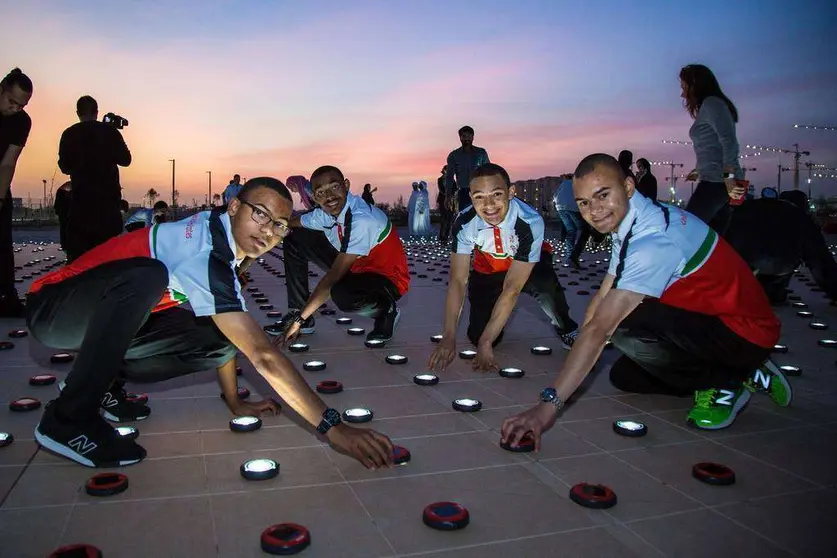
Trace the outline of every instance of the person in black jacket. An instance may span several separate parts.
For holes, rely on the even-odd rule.
[[[118,129],[111,124],[98,121],[98,104],[91,96],[82,96],[77,103],[77,112],[80,122],[65,130],[60,140],[58,165],[63,173],[70,175],[73,186],[73,202],[67,230],[67,258],[71,261],[98,245],[122,232],[122,220],[120,211],[121,191],[118,166],[128,167],[131,162],[131,154]]]
[[[26,144],[31,128],[32,121],[24,109],[33,95],[33,82],[18,68],[15,68],[0,81],[0,317],[23,317],[24,307],[15,288],[14,259],[12,232],[12,206],[13,202],[11,186],[19,156]]]
[[[67,228],[72,200],[72,185],[71,181],[67,181],[59,187],[55,194],[54,209],[59,222],[60,243],[62,250],[67,250]]]
[[[636,190],[646,197],[655,202],[658,198],[658,187],[656,177],[652,174],[650,162],[644,158],[640,158],[635,162],[638,170]]]
[[[780,199],[764,198],[749,200],[734,209],[727,233],[726,239],[754,271],[772,304],[783,304],[787,297],[787,288],[795,270],[802,262],[806,265],[819,288],[832,300],[837,300],[837,266],[820,229],[807,212],[807,195],[798,191],[783,192]]]
[[[437,197],[437,207],[440,217],[439,241],[443,244],[447,244],[450,235],[453,218],[453,212],[449,203],[445,188],[445,178],[447,170],[447,165],[441,169],[441,174],[437,181],[438,192]]]

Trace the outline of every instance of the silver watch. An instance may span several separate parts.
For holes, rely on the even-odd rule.
[[[548,403],[553,405],[559,410],[564,406],[564,402],[559,396],[556,390],[552,387],[546,387],[541,393],[540,397],[542,402]]]

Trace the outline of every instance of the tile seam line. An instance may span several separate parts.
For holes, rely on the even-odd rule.
[[[346,486],[355,500],[360,506],[377,532],[387,544],[394,556],[398,556],[398,553],[393,544],[385,534],[366,506],[360,498],[350,482],[348,480],[342,470],[340,469],[332,458],[331,452],[327,452],[326,455],[328,459],[337,471]]]

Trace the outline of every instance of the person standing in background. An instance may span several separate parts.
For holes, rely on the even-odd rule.
[[[241,178],[239,174],[235,174],[233,178],[225,189],[223,193],[223,199],[224,205],[228,205],[230,201],[238,195],[243,186],[241,183]]]
[[[11,185],[19,156],[26,144],[31,128],[31,119],[24,109],[32,97],[33,91],[32,81],[18,68],[14,68],[0,83],[0,317],[22,317],[25,310],[14,285],[14,258],[12,234],[12,203]]]
[[[437,196],[437,207],[440,217],[440,222],[439,241],[443,244],[447,244],[450,235],[453,213],[448,202],[448,198],[446,194],[445,185],[445,177],[447,168],[446,166],[441,169],[441,174],[437,180],[438,193]]]
[[[361,195],[362,199],[371,206],[374,206],[375,204],[373,193],[377,191],[377,188],[372,189],[371,184],[368,183],[364,185],[362,196]]]
[[[461,147],[451,152],[447,159],[445,182],[446,190],[449,206],[453,210],[452,203],[456,199],[459,213],[471,204],[469,193],[469,184],[472,173],[477,167],[490,162],[488,155],[485,149],[473,145],[474,129],[469,126],[464,126],[458,130]]]
[[[657,179],[652,173],[650,167],[650,163],[646,158],[641,158],[636,160],[636,165],[638,170],[636,190],[643,195],[653,201],[658,200],[658,190]]]
[[[72,262],[84,253],[121,233],[123,224],[120,207],[122,197],[118,166],[128,167],[132,161],[131,154],[118,128],[111,123],[98,121],[98,105],[95,99],[85,95],[77,100],[77,114],[79,122],[64,131],[60,140],[58,165],[62,172],[70,176],[73,190],[73,200],[67,227],[67,259]]]
[[[579,258],[590,236],[589,228],[582,218],[573,192],[572,175],[566,175],[565,179],[559,187],[555,195],[555,206],[564,229],[564,257],[563,264],[574,267],[576,269],[581,269]]]
[[[61,249],[67,251],[67,228],[72,200],[72,185],[71,181],[67,181],[59,187],[55,194],[54,209],[59,222],[59,234]]]
[[[738,112],[732,101],[725,95],[712,71],[707,66],[695,64],[683,67],[680,72],[681,92],[685,107],[694,120],[689,132],[695,151],[698,183],[686,207],[687,211],[697,216],[722,236],[726,233],[731,217],[730,198],[728,192],[735,185],[729,183],[745,178],[739,163],[739,146],[736,135],[736,124],[738,120]]]
[[[636,177],[632,169],[633,163],[633,153],[628,150],[622,150],[619,154],[618,161],[623,170],[626,175],[632,177],[636,183]]]

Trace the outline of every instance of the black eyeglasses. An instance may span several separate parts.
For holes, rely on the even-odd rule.
[[[251,208],[251,217],[253,221],[262,226],[271,223],[274,230],[279,236],[285,236],[290,233],[290,228],[286,223],[275,220],[265,211],[245,200],[239,198],[240,202]]]

